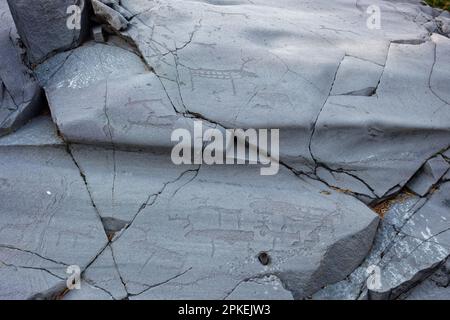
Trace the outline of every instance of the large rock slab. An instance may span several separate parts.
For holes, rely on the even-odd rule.
[[[249,167],[224,166],[220,167],[201,167],[198,172],[189,172],[168,183],[136,217],[127,229],[118,234],[113,240],[112,247],[119,271],[131,297],[138,299],[221,299],[226,298],[244,283],[269,275],[276,275],[295,298],[305,297],[327,283],[333,283],[343,278],[360,263],[369,249],[378,223],[378,217],[360,202],[351,197],[333,191],[325,192],[315,181],[302,181],[287,170],[283,170],[276,176],[268,178],[260,176],[257,169]],[[269,255],[265,259],[261,258],[261,253]]]
[[[111,219],[122,221],[122,227],[131,222],[135,216],[144,206],[152,201],[152,196],[157,195],[169,181],[174,181],[189,170],[195,173],[199,166],[177,166],[172,163],[170,157],[167,153],[150,152],[142,153],[76,145],[71,145],[71,151],[86,179],[92,196],[102,218],[106,220]],[[120,232],[120,224],[116,227],[110,227]]]
[[[346,96],[333,96],[329,98],[320,115],[312,141],[311,150],[318,162],[326,164],[328,168],[352,175],[355,179],[355,189],[363,180],[377,197],[382,197],[405,185],[425,161],[441,150],[447,148],[450,140],[450,107],[429,86],[430,76],[436,67],[434,58],[437,45],[439,49],[441,41],[450,44],[450,40],[435,37],[430,41],[416,45],[391,43],[385,69],[380,81],[376,95],[368,97]],[[427,142],[423,140],[424,135],[428,137]]]
[[[52,288],[56,287],[65,282],[66,275],[65,272],[68,265],[42,257],[36,253],[24,251],[15,247],[0,245],[0,296],[2,300],[21,300],[30,298],[47,291]]]
[[[371,245],[378,221],[377,216],[362,203],[350,196],[336,192],[313,180],[301,179],[285,168],[278,176],[265,177],[260,175],[258,166],[233,166],[195,167],[170,165],[170,153],[121,151],[115,149],[75,145],[67,146],[57,138],[54,126],[49,125],[48,118],[38,118],[16,133],[0,140],[1,189],[0,194],[4,198],[0,210],[4,217],[0,242],[3,246],[0,257],[7,281],[2,282],[6,298],[54,297],[67,277],[66,270],[69,265],[78,265],[84,270],[81,289],[68,292],[64,297],[68,299],[83,299],[95,297],[105,299],[202,298],[225,298],[244,299],[257,292],[261,298],[278,299],[300,298],[324,285],[343,279],[363,260]],[[108,247],[105,233],[108,229],[112,243]],[[42,139],[36,139],[36,132],[42,132]],[[263,251],[269,256],[261,259]]]
[[[450,182],[443,182],[437,189],[433,191],[429,199],[426,203],[402,228],[402,232],[409,235],[417,237],[423,241],[432,242],[443,246],[450,250]]]
[[[38,0],[34,1],[22,0],[7,0],[20,36],[27,49],[27,57],[30,63],[35,64],[42,62],[54,53],[72,48],[77,46],[82,42],[88,31],[88,18],[89,2],[85,0]]]
[[[100,219],[94,207],[81,175],[77,167],[63,145],[42,145],[25,131],[25,136],[20,137],[21,131],[17,132],[19,144],[14,146],[11,142],[1,144],[0,149],[0,266],[1,272],[0,291],[3,298],[23,299],[39,296],[60,285],[65,285],[67,266],[76,265],[82,270],[88,266],[108,242]],[[45,121],[40,124],[46,126]]]
[[[422,283],[415,288],[405,300],[450,300],[450,289],[447,285],[447,287],[440,286],[436,284],[431,280],[427,280]]]
[[[45,89],[54,121],[66,141],[86,144],[105,145],[112,147],[143,147],[149,149],[170,149],[177,143],[170,140],[174,130],[183,128],[193,132],[194,128],[194,117],[178,113],[174,108],[160,80],[154,73],[150,72],[138,55],[125,49],[109,44],[89,43],[72,51],[57,55],[39,66],[36,71],[40,81]],[[203,131],[216,125],[203,120]]]
[[[134,40],[148,63],[161,79],[173,103],[179,111],[190,110],[226,127],[268,127],[281,129],[281,157],[285,163],[299,170],[312,171],[317,164],[323,164],[334,170],[350,172],[353,176],[355,193],[361,192],[370,197],[380,197],[398,185],[402,185],[409,179],[425,160],[448,144],[448,108],[442,107],[440,115],[432,113],[443,106],[438,97],[431,97],[428,80],[434,59],[433,52],[426,56],[418,52],[415,62],[405,56],[404,62],[425,63],[421,70],[414,67],[396,68],[396,62],[388,62],[392,59],[391,43],[421,43],[425,40],[431,52],[433,46],[424,25],[429,19],[416,3],[394,3],[382,1],[358,1],[356,7],[353,1],[266,1],[242,1],[222,2],[200,1],[181,1],[137,2],[124,0],[121,4],[135,15],[126,34]],[[415,105],[431,104],[433,110],[427,114],[436,125],[423,128],[422,123],[406,120],[405,125],[414,128],[392,142],[388,133],[379,138],[386,147],[390,162],[377,145],[365,151],[355,139],[371,141],[372,137],[365,134],[373,121],[381,131],[395,131],[398,125],[386,118],[390,107],[402,114],[412,111],[402,104],[409,99],[411,86],[396,85],[394,100],[386,89],[395,81],[386,81],[389,76],[401,81],[407,77],[417,88],[417,95],[422,95]],[[348,121],[328,119],[331,102],[356,106],[354,111],[340,112]],[[370,5],[379,6],[383,18],[380,29],[369,28],[367,9]],[[420,143],[415,132],[429,132],[436,136],[434,144]],[[398,148],[399,140],[405,141],[405,149],[410,152],[409,142],[421,149],[413,155]],[[323,145],[320,131],[325,124],[331,127],[324,141],[334,146]],[[350,98],[346,96],[329,99],[330,94],[351,94]],[[368,114],[360,104],[376,107]],[[333,155],[342,153],[348,156],[344,160]],[[370,188],[361,188],[361,183],[361,179]],[[449,75],[444,67],[441,78]],[[333,11],[333,15],[323,14],[324,10]],[[385,65],[388,69],[385,76],[381,77]],[[385,118],[378,117],[375,112],[384,114]],[[349,185],[350,177],[342,180]],[[377,90],[380,80],[383,90]],[[334,186],[343,187],[338,181]],[[367,119],[361,119],[360,111]],[[355,100],[348,101],[356,94]]]
[[[54,90],[60,88],[86,89],[96,83],[109,78],[117,78],[140,74],[148,72],[148,69],[138,56],[131,51],[111,45],[89,42],[84,45],[71,51],[63,52],[52,57],[37,67],[35,71],[38,78],[43,87],[50,93]]]
[[[407,219],[411,217],[415,211],[423,205],[423,201],[419,197],[412,195],[402,196],[394,200],[388,211],[384,214],[384,218],[380,222],[376,236],[374,240],[373,247],[363,263],[350,275],[344,280],[334,284],[325,287],[314,294],[311,298],[320,300],[325,299],[354,300],[367,298],[367,281],[369,277],[368,270],[370,266],[378,266],[385,254],[385,252],[389,252],[390,248],[398,242],[398,229],[400,229]]]
[[[280,128],[280,159],[294,169],[316,174],[329,185],[358,194],[367,201],[388,196],[402,188],[419,169],[425,161],[450,144],[450,113],[446,96],[449,73],[446,62],[450,48],[450,39],[437,35],[431,36],[423,25],[430,19],[417,4],[360,1],[356,7],[351,1],[325,2],[337,14],[324,16],[322,1],[296,3],[284,1],[233,2],[231,6],[205,1],[181,1],[166,0],[157,2],[121,2],[122,6],[133,14],[129,28],[122,36],[134,41],[147,65],[154,71],[146,70],[143,62],[126,50],[99,45],[91,45],[57,56],[37,70],[41,80],[43,68],[53,77],[45,85],[53,116],[66,140],[83,143],[154,147],[170,147],[169,134],[176,128],[192,127],[186,116],[203,118],[224,128]],[[375,4],[381,8],[383,24],[380,30],[367,27],[366,7]],[[132,64],[129,71],[114,59],[106,64],[108,72],[103,72],[102,53]],[[88,77],[90,86],[81,84]],[[85,105],[81,114],[78,109],[80,105]],[[430,138],[425,144],[424,134]]]
[[[0,146],[23,146],[21,147],[30,146],[62,146],[64,143],[57,133],[57,129],[50,116],[39,116],[31,120],[18,131],[11,134],[0,139]]]
[[[450,300],[450,260],[447,260],[434,274],[407,293],[401,298],[408,300]]]
[[[65,299],[169,299],[288,299],[293,298],[396,299],[426,278],[449,257],[448,158],[450,135],[449,82],[449,38],[430,33],[437,15],[412,1],[405,3],[386,1],[291,1],[258,0],[254,1],[123,1],[108,5],[130,18],[129,30],[103,44],[89,42],[73,50],[57,53],[80,44],[82,31],[71,33],[61,29],[63,0],[55,2],[54,20],[27,19],[39,26],[34,31],[20,21],[29,14],[22,1],[10,2],[31,62],[38,62],[35,72],[46,92],[55,126],[47,116],[36,118],[20,130],[0,140],[0,261],[2,298],[61,298],[68,265],[77,264],[84,270],[81,290],[67,292]],[[174,166],[170,160],[171,132],[182,127],[191,130],[195,119],[202,119],[207,128],[281,128],[281,160],[293,169],[283,166],[278,176],[260,177],[258,166]],[[19,51],[8,51],[15,46],[7,32],[7,70],[0,69],[3,100],[8,120],[14,96],[29,104],[34,81],[14,76],[11,59],[22,63]],[[369,203],[400,192],[400,196],[387,202],[388,208],[371,249],[379,218],[353,195]],[[379,5],[383,17],[381,30],[367,27],[367,6]],[[382,286],[374,288],[366,284],[368,269],[379,267]],[[426,282],[414,292],[432,291],[443,297],[445,293]],[[438,158],[440,166],[427,180],[425,167]],[[408,183],[421,197],[406,193],[403,188]],[[48,32],[58,32],[58,36],[39,43],[39,37],[51,38]],[[35,32],[52,25],[46,35]]]
[[[248,299],[253,300],[293,300],[292,293],[285,289],[279,279],[275,276],[267,276],[260,279],[254,279],[242,283],[237,286],[229,296],[228,294],[227,300],[244,300]]]
[[[125,17],[119,12],[108,6],[101,1],[97,0],[93,0],[91,1],[94,13],[96,17],[105,22],[117,31],[123,30],[127,28],[128,23]]]
[[[72,290],[63,296],[64,300],[121,300],[127,298],[127,293],[117,270],[112,252],[109,246],[108,246],[91,265],[87,268],[83,274],[81,286],[80,290]]]
[[[425,196],[429,191],[445,174],[449,170],[450,164],[441,156],[439,155],[427,161],[424,165],[408,183],[407,186],[412,191],[421,196]]]
[[[346,56],[342,61],[336,76],[336,78],[331,91],[331,95],[345,95],[368,96],[373,95],[378,85],[382,73],[384,69],[384,66],[370,61],[364,60],[350,56]],[[364,69],[364,73],[360,71]]]
[[[1,18],[0,31],[0,54],[1,58],[0,63],[0,137],[17,129],[32,117],[37,114],[42,106],[41,98],[42,94],[41,90],[34,78],[31,71],[24,66],[22,59],[22,50],[17,42],[16,29],[6,2],[6,0],[0,0],[0,14]]]
[[[276,275],[289,290],[298,298],[325,282],[332,282],[353,270],[368,250],[377,225],[377,216],[356,199],[336,192],[312,180],[303,182],[285,168],[279,176],[261,178],[257,167],[223,167],[173,166],[167,153],[123,151],[105,148],[72,145],[70,149],[80,169],[86,177],[87,186],[113,242],[111,247],[117,267],[130,298],[139,299],[223,298],[227,297],[248,298],[249,291],[259,289],[266,293],[260,297],[286,299],[286,291],[271,281],[264,281],[264,275]],[[258,253],[266,250],[273,261],[269,267],[262,266],[258,259]],[[325,248],[315,246],[316,241],[322,243]],[[325,258],[325,266],[318,263]],[[98,285],[95,277],[89,279]],[[295,192],[295,197],[287,196]],[[327,263],[339,265],[332,267]]]
[[[403,195],[394,201],[381,224],[374,243],[374,247],[362,265],[345,280],[327,287],[312,296],[316,299],[393,299],[408,297],[409,290],[417,285],[419,289],[412,289],[411,294],[421,295],[425,292],[434,291],[433,295],[445,296],[446,290],[435,288],[428,281],[424,281],[444,262],[448,259],[450,252],[449,224],[450,214],[448,203],[450,192],[450,183],[444,181],[427,199],[412,195]],[[368,287],[367,281],[369,277],[368,269],[374,270],[378,267],[379,286]]]

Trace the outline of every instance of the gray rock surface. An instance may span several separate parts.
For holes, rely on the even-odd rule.
[[[127,293],[121,279],[115,264],[114,258],[110,247],[107,247],[86,270],[83,275],[83,279],[84,283],[81,284],[81,290],[71,290],[69,294],[63,297],[66,300],[92,299],[119,300],[127,298]]]
[[[426,280],[414,289],[411,293],[405,300],[450,300],[450,287],[442,287],[436,284],[432,281]]]
[[[331,281],[342,279],[357,266],[369,250],[377,223],[377,217],[359,201],[330,189],[325,196],[322,192],[327,187],[312,180],[302,181],[289,171],[268,179],[260,175],[256,167],[188,168],[167,166],[167,154],[147,154],[73,145],[66,151],[64,146],[53,140],[56,134],[46,118],[40,118],[5,140],[17,139],[18,143],[4,142],[0,153],[2,168],[2,197],[15,201],[2,201],[1,213],[13,212],[22,216],[24,225],[15,223],[10,219],[4,220],[1,243],[24,254],[36,256],[35,260],[4,254],[0,260],[8,267],[36,269],[47,278],[38,288],[27,286],[28,277],[20,272],[5,283],[1,290],[12,296],[13,282],[24,281],[17,299],[44,293],[46,289],[56,287],[65,279],[65,268],[72,263],[87,268],[83,275],[82,290],[69,292],[67,299],[82,299],[96,296],[109,299],[171,297],[208,298],[212,295],[225,298],[230,294],[239,299],[258,287],[269,298],[290,298],[284,286],[298,298]],[[111,235],[112,245],[106,247],[105,227],[113,225],[104,218],[127,221]],[[272,259],[269,266],[262,266],[257,257],[260,251],[267,251]],[[18,198],[18,190],[32,189],[35,196]],[[34,133],[48,129],[47,139],[36,140]],[[31,216],[25,214],[38,203],[44,209]],[[264,281],[264,276],[279,276],[283,286],[274,281]],[[145,241],[141,236],[150,225],[157,229],[148,231]],[[206,293],[198,288],[199,284],[212,289]],[[27,227],[26,218],[39,221]],[[28,170],[39,167],[39,177]],[[11,158],[24,159],[20,166]],[[142,178],[142,184],[134,184],[137,180],[132,176]],[[61,251],[69,244],[70,252]],[[220,278],[224,285],[216,286]],[[292,190],[299,194],[292,198]],[[181,287],[175,292],[171,286]],[[184,275],[182,268],[190,269]],[[268,193],[272,199],[267,203]]]
[[[447,161],[450,161],[450,149],[449,149],[444,152],[442,154]]]
[[[218,6],[200,1],[185,1],[174,6],[169,0],[158,3],[158,10],[151,10],[155,4],[121,2],[122,6],[135,15],[124,36],[134,41],[145,61],[155,72],[135,79],[119,80],[110,75],[87,90],[83,85],[84,97],[95,106],[81,118],[66,110],[76,110],[70,103],[78,103],[79,94],[67,79],[83,79],[102,67],[102,59],[90,59],[85,72],[79,61],[71,57],[65,62],[66,53],[44,64],[67,84],[47,90],[53,114],[63,135],[70,141],[109,144],[113,134],[116,145],[162,146],[163,142],[154,137],[141,142],[143,133],[148,134],[148,124],[164,141],[174,125],[184,127],[185,115],[196,115],[225,127],[273,127],[281,129],[281,160],[295,169],[314,173],[320,165],[342,177],[336,181],[325,179],[328,184],[373,198],[385,197],[405,185],[426,160],[450,144],[450,114],[448,106],[448,55],[450,39],[435,34],[431,38],[421,23],[425,23],[424,13],[415,5],[379,2],[385,22],[381,32],[367,28],[363,1],[356,7],[346,1],[333,4],[335,11],[342,15],[339,19],[332,16],[317,18],[321,11],[317,3],[305,2],[302,10],[288,1],[277,4],[267,1],[229,6]],[[121,113],[127,101],[114,98],[118,81],[124,87],[120,95],[128,98],[138,95],[145,101],[152,95],[158,98],[163,106],[153,105],[139,110],[127,111],[128,119]],[[109,126],[114,133],[100,132],[108,120],[100,116],[105,103],[106,82],[111,85],[108,107],[112,112]],[[392,23],[402,15],[421,15],[417,22],[405,18],[400,25]],[[88,45],[73,52],[100,51],[100,47]],[[150,84],[154,92],[135,93]],[[160,116],[173,118],[162,128]],[[65,76],[65,68],[77,70],[77,74]],[[266,26],[267,14],[275,18],[270,26]],[[147,113],[147,108],[152,115],[146,123],[141,122]],[[314,61],[298,58],[303,56],[315,56]],[[83,130],[73,130],[82,122]],[[428,143],[423,142],[423,134],[429,137]],[[127,75],[135,72],[126,70]],[[170,30],[163,27],[170,24]],[[157,131],[154,122],[159,124]]]
[[[243,300],[247,299],[256,300],[293,300],[292,293],[283,288],[283,286],[279,279],[275,276],[269,276],[259,279],[255,279],[245,282],[241,283],[227,298],[227,300]]]
[[[423,196],[442,178],[449,169],[450,165],[443,157],[438,155],[438,156],[428,160],[418,173],[408,182],[407,187],[418,195]]]
[[[106,219],[111,218],[122,221],[126,224],[131,222],[144,203],[151,202],[150,195],[156,195],[170,181],[174,181],[189,169],[194,174],[199,166],[177,166],[171,163],[170,158],[166,153],[140,153],[94,147],[87,147],[74,144],[71,148],[73,155],[82,171],[91,190],[91,194],[102,218]],[[120,224],[115,228],[120,228]]]
[[[449,109],[447,104],[429,88],[430,76],[436,66],[434,59],[435,49],[440,47],[441,42],[450,43],[449,39],[442,40],[436,36],[430,41],[418,45],[400,44],[391,44],[384,72],[375,96],[368,97],[346,96],[334,96],[329,98],[323,109],[317,122],[311,150],[317,160],[332,169],[350,173],[358,180],[364,181],[373,191],[376,196],[383,197],[396,185],[403,186],[422,165],[425,161],[443,148],[447,148],[449,141]],[[429,137],[426,143],[422,140],[424,135]],[[424,110],[423,105],[428,105]]]
[[[89,3],[85,0],[36,0],[32,1],[26,0],[7,0],[10,8],[21,39],[27,48],[27,56],[30,63],[35,64],[40,63],[54,53],[72,48],[78,45],[82,42],[88,31],[88,17]],[[71,6],[78,6],[79,10],[75,8]]]
[[[53,118],[66,141],[80,143],[108,145],[114,148],[118,146],[156,148],[171,148],[176,144],[170,140],[174,129],[183,128],[193,132],[193,118],[175,111],[158,77],[147,68],[137,55],[129,51],[110,44],[90,43],[69,53],[63,53],[50,59],[37,69],[38,77],[45,88]],[[204,121],[204,130],[215,125]]]
[[[117,236],[112,246],[118,266],[129,293],[140,298],[205,298],[201,288],[207,288],[209,298],[219,299],[227,297],[243,282],[266,275],[276,275],[297,299],[304,297],[326,284],[343,278],[358,265],[369,249],[378,222],[376,216],[361,203],[351,197],[331,191],[325,199],[316,183],[299,181],[289,170],[284,170],[269,180],[259,175],[258,170],[242,167],[225,166],[221,168],[201,167],[198,172],[187,173],[171,183],[138,215],[128,229]],[[268,252],[272,262],[267,266],[262,266],[257,257],[260,252]],[[295,190],[295,196],[289,196],[287,190]],[[200,190],[210,190],[207,194]],[[130,247],[137,248],[131,252]]]
[[[342,61],[338,70],[334,84],[331,91],[331,95],[351,95],[370,96],[374,94],[384,68],[384,66],[375,63],[350,56],[346,56]],[[360,71],[364,69],[364,73]]]
[[[0,137],[17,129],[32,117],[37,114],[42,106],[41,98],[42,94],[41,90],[37,84],[30,70],[22,64],[22,50],[19,45],[15,27],[6,0],[0,0],[0,15],[1,19],[0,28],[0,123]]]
[[[92,5],[95,16],[101,20],[105,22],[117,31],[125,30],[128,26],[128,22],[122,14],[98,0],[91,0]]]
[[[0,153],[0,213],[2,217],[0,224],[1,231],[0,240],[2,268],[9,270],[5,273],[0,272],[8,281],[0,281],[0,292],[5,297],[24,299],[48,289],[57,282],[65,281],[67,265],[77,265],[85,269],[107,242],[100,218],[93,207],[87,190],[79,171],[64,147],[22,146],[2,146]]]
[[[112,45],[89,42],[83,46],[68,52],[61,53],[47,60],[36,68],[36,73],[40,82],[45,88],[48,95],[52,93],[52,89],[65,88],[80,89],[87,88],[100,81],[110,78],[117,78],[130,76],[144,73],[148,73],[148,70],[137,55],[131,52]]]
[[[9,299],[361,299],[448,298],[448,260],[450,248],[450,39],[445,36],[447,14],[414,1],[236,0],[157,0],[92,0],[92,13],[86,1],[9,1],[21,40],[17,40],[5,0],[0,1],[0,53],[7,58],[0,62],[0,134],[18,130],[0,139],[0,298]],[[207,128],[280,128],[281,168],[276,176],[260,176],[260,165],[174,165],[170,158],[173,130],[183,128],[191,132],[197,119]],[[76,264],[81,269],[81,290],[66,290],[67,268]],[[80,30],[67,28],[68,6],[83,3]],[[39,85],[44,88],[51,114],[35,117]],[[368,24],[371,4],[381,8],[381,28]],[[38,83],[23,62],[22,42]],[[93,34],[94,41],[83,42],[86,34]],[[243,135],[235,134],[239,143],[245,143]],[[381,283],[372,282],[373,271]]]
[[[407,197],[401,197],[392,204],[388,212],[384,215],[384,219],[380,223],[371,251],[359,268],[358,268],[344,280],[334,284],[325,287],[312,295],[312,299],[334,299],[353,300],[367,298],[367,291],[366,284],[369,276],[367,271],[370,266],[378,266],[383,259],[384,255],[394,246],[399,242],[397,229],[400,229],[405,222],[423,203],[418,196],[409,196]]]
[[[52,120],[50,116],[40,116],[33,119],[22,127],[20,131],[16,132],[4,137],[0,138],[0,147],[7,146],[52,146],[63,145],[63,140],[59,137],[57,133],[57,129]]]
[[[106,41],[103,30],[102,26],[97,26],[93,28],[92,33],[94,40],[94,41],[102,43],[106,42]]]
[[[357,7],[350,1],[329,2],[305,1],[300,4],[290,1],[235,2],[229,6],[203,1],[186,1],[182,2],[162,1],[157,4],[142,2],[122,1],[122,5],[135,14],[128,35],[136,42],[144,57],[164,83],[175,106],[181,111],[190,110],[227,127],[281,127],[282,161],[299,170],[311,171],[315,160],[333,169],[350,173],[358,180],[363,180],[379,198],[398,185],[404,185],[425,160],[449,143],[448,107],[430,91],[428,81],[434,65],[440,64],[441,56],[434,62],[435,41],[439,50],[447,45],[448,39],[429,39],[428,31],[419,23],[412,20],[422,12],[417,5],[379,1],[358,1]],[[372,4],[380,5],[384,23],[380,30],[372,30],[366,27],[367,16],[365,10]],[[358,74],[341,84],[340,79],[358,68],[362,63],[366,66]],[[329,97],[332,91],[355,93],[363,97],[348,96]],[[424,134],[430,135],[431,144],[417,142]],[[376,96],[365,97],[370,90],[362,90],[375,86]],[[416,87],[413,92],[420,92],[420,97],[410,97],[411,87]],[[386,66],[380,81],[378,66]],[[419,149],[412,153],[409,142]],[[414,129],[408,131],[398,128],[399,121],[402,127]],[[424,100],[431,110],[423,110]],[[407,45],[423,41],[427,42],[422,45]],[[336,13],[323,15],[324,10]],[[365,83],[361,88],[356,82]]]
[[[450,260],[447,260],[436,272],[427,279],[411,290],[402,297],[407,300],[450,300],[450,266],[449,264]]]
[[[392,205],[380,225],[373,248],[363,264],[351,275],[345,280],[329,286],[312,296],[316,299],[328,299],[332,298],[347,299],[390,299],[401,298],[403,293],[418,285],[421,287],[421,282],[432,274],[450,255],[449,220],[450,220],[449,207],[450,184],[444,181],[438,188],[426,198],[420,198],[414,195],[400,196]],[[367,282],[368,276],[367,269],[371,266],[376,266],[380,268],[381,287],[367,289]],[[436,289],[431,292],[431,284],[427,281],[423,281],[423,288],[414,293],[416,289],[412,289],[412,294],[423,295],[423,291],[430,292],[430,297],[441,298],[445,299],[447,290]]]

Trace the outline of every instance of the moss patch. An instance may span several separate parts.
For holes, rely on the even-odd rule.
[[[429,4],[431,6],[443,9],[450,11],[450,1],[448,0],[426,0],[425,2]]]

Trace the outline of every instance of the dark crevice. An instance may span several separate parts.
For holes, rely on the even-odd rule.
[[[313,152],[312,151],[312,144],[314,136],[316,131],[316,127],[320,116],[330,96],[336,80],[339,69],[346,56],[346,54],[344,54],[335,71],[334,75],[328,94],[315,119],[312,125],[311,133],[309,138],[308,149],[311,157],[315,164],[314,172],[316,175],[318,165],[318,161],[315,157]]]
[[[375,87],[369,87],[349,92],[337,95],[335,96],[365,96],[369,97],[374,95],[376,91],[377,88]]]
[[[95,203],[91,192],[88,184],[87,179],[80,166],[74,156],[71,149],[70,144],[66,144],[66,150],[73,162],[77,168],[86,188],[86,190],[89,196],[91,204],[97,214],[98,217],[101,222],[102,217]],[[104,229],[105,233],[106,235],[106,229],[105,231]]]
[[[378,88],[380,87],[381,81],[384,75],[389,57],[391,47],[392,43],[392,41],[390,41],[388,46],[386,55],[385,62],[383,69],[380,75],[380,77],[374,90],[372,96],[377,96]]]
[[[118,219],[111,217],[102,217],[101,220],[108,238],[110,241],[114,238],[115,234],[119,232],[125,228],[130,222],[131,221],[126,221]]]
[[[40,267],[27,266],[21,265],[10,264],[0,260],[0,266],[2,265],[13,268],[24,269],[34,270],[39,271],[43,271],[61,280],[65,280],[64,278],[54,273],[48,269]]]
[[[434,54],[433,62],[428,79],[428,86],[433,95],[442,102],[447,105],[450,106],[450,103],[439,96],[434,90],[431,84],[433,74],[437,60],[437,45],[438,44],[434,43],[434,51],[433,56]]]
[[[4,248],[6,249],[20,251],[29,254],[34,255],[42,259],[53,263],[58,264],[62,266],[68,266],[68,264],[63,262],[59,261],[46,257],[42,256],[42,255],[32,251],[19,248],[9,245],[0,244],[0,248]]]
[[[428,41],[425,39],[401,39],[399,40],[393,40],[390,42],[396,44],[409,45],[420,45]]]
[[[61,281],[61,282],[54,286],[43,292],[38,293],[28,298],[27,300],[61,300],[64,296],[69,290],[66,285],[66,281]]]
[[[113,294],[104,288],[100,286],[99,286],[92,280],[85,277],[82,279],[88,284],[95,288],[100,290],[104,292],[110,296],[112,300],[116,300]]]
[[[141,212],[145,209],[154,205],[156,202],[159,196],[164,192],[168,185],[176,183],[178,181],[183,178],[183,176],[194,171],[197,176],[199,169],[200,171],[200,166],[196,169],[190,169],[183,172],[175,179],[165,183],[164,184],[161,189],[157,192],[149,195],[146,200],[140,207],[131,220],[130,223],[125,226],[125,228],[111,241],[113,242],[117,241],[133,224]],[[189,180],[192,181],[193,179]]]
[[[127,299],[130,295],[130,293],[128,291],[126,283],[120,271],[115,255],[114,250],[111,244],[110,243],[110,248],[113,261],[114,265],[114,267],[118,275],[122,285],[126,293],[126,297]]]
[[[153,285],[143,285],[148,287],[147,288],[138,293],[131,293],[130,292],[129,297],[137,296],[142,294],[152,289],[166,284],[182,276],[192,270],[192,266],[184,271],[168,279]]]

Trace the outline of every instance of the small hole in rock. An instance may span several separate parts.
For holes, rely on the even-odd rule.
[[[269,254],[265,252],[261,252],[260,254],[259,252],[258,259],[262,265],[267,265],[269,264],[271,260]]]

